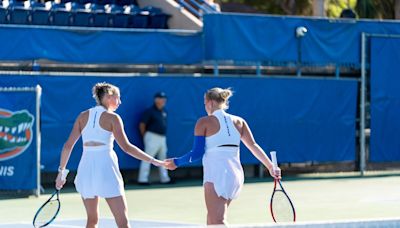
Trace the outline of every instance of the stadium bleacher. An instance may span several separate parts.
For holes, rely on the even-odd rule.
[[[8,0],[0,1],[0,24],[44,25],[59,26],[103,27],[126,28],[141,28],[164,29],[168,29],[168,20],[170,16],[157,7],[147,6],[141,9],[135,0],[57,0],[44,3],[33,0],[22,1]]]

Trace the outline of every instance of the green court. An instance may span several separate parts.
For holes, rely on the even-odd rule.
[[[292,176],[283,178],[283,183],[296,208],[298,221],[303,222],[353,220],[399,218],[400,206],[400,172],[367,172],[363,178],[357,173],[313,174]],[[149,221],[179,223],[203,225],[205,222],[206,212],[201,181],[185,181],[181,180],[177,184],[168,186],[154,185],[146,188],[133,185],[126,185],[126,194],[129,210],[129,219],[135,221]],[[269,198],[274,184],[271,178],[247,178],[240,197],[231,204],[228,216],[228,222],[235,225],[244,224],[273,224],[269,211]],[[8,224],[21,223],[28,224],[32,221],[35,211],[49,196],[51,189],[47,189],[46,193],[40,197],[18,198],[12,198],[2,197],[0,201],[0,224]],[[56,221],[73,220],[85,220],[85,212],[80,197],[70,183],[68,188],[62,190],[61,195],[62,209]],[[104,200],[101,200],[100,209],[100,218],[113,218]]]

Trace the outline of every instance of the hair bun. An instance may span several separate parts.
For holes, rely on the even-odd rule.
[[[223,89],[220,93],[221,98],[225,100],[225,101],[231,97],[232,96],[232,92],[230,88],[226,88],[228,89]]]
[[[225,109],[229,108],[229,99],[233,94],[231,88],[228,88],[224,89],[217,87],[215,87],[208,90],[205,95],[206,97],[206,99],[215,101],[219,104],[220,104],[223,109]]]

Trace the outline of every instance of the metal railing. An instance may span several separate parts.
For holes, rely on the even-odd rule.
[[[213,13],[218,13],[217,9],[210,5],[207,1],[203,0],[177,0],[177,1],[180,5],[191,13],[195,16],[199,18],[200,18],[204,15],[202,14]]]

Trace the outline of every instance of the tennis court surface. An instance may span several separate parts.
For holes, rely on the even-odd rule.
[[[297,224],[283,224],[278,226],[273,223],[269,210],[269,201],[273,186],[272,178],[248,178],[240,197],[231,204],[228,215],[228,221],[232,227],[371,227],[400,227],[400,171],[394,172],[367,172],[365,177],[361,177],[356,173],[315,174],[284,177],[282,182],[293,201],[297,214]],[[129,210],[129,216],[132,227],[204,227],[206,213],[201,180],[193,181],[178,181],[176,185],[164,186],[154,185],[150,187],[140,187],[136,185],[126,185],[126,194]],[[47,189],[46,193],[39,197],[20,198],[0,197],[0,227],[31,227],[33,217],[37,209],[49,196],[51,189]],[[75,192],[74,187],[70,185],[60,193],[61,211],[55,222],[48,227],[85,227],[85,211],[79,195]],[[116,227],[105,200],[100,200],[100,228]]]
[[[229,227],[245,228],[258,227],[300,227],[316,227],[336,228],[359,227],[381,227],[394,228],[399,227],[400,223],[400,219],[378,219],[376,220],[364,220],[356,221],[358,220],[338,221],[310,222],[298,222],[294,224],[263,224],[241,225],[230,225]],[[156,221],[130,221],[131,227],[149,228],[153,227],[156,228],[160,227],[165,228],[171,228],[175,227],[182,228],[197,228],[206,227],[205,225],[177,223],[170,222]],[[62,228],[76,228],[85,227],[85,220],[66,220],[62,221],[55,222],[47,227]],[[112,218],[106,219],[100,219],[98,227],[116,227],[116,225]],[[32,227],[32,224],[28,223],[11,223],[7,224],[0,225],[1,228],[12,227],[19,228]],[[215,227],[224,227],[222,226],[212,226]]]

